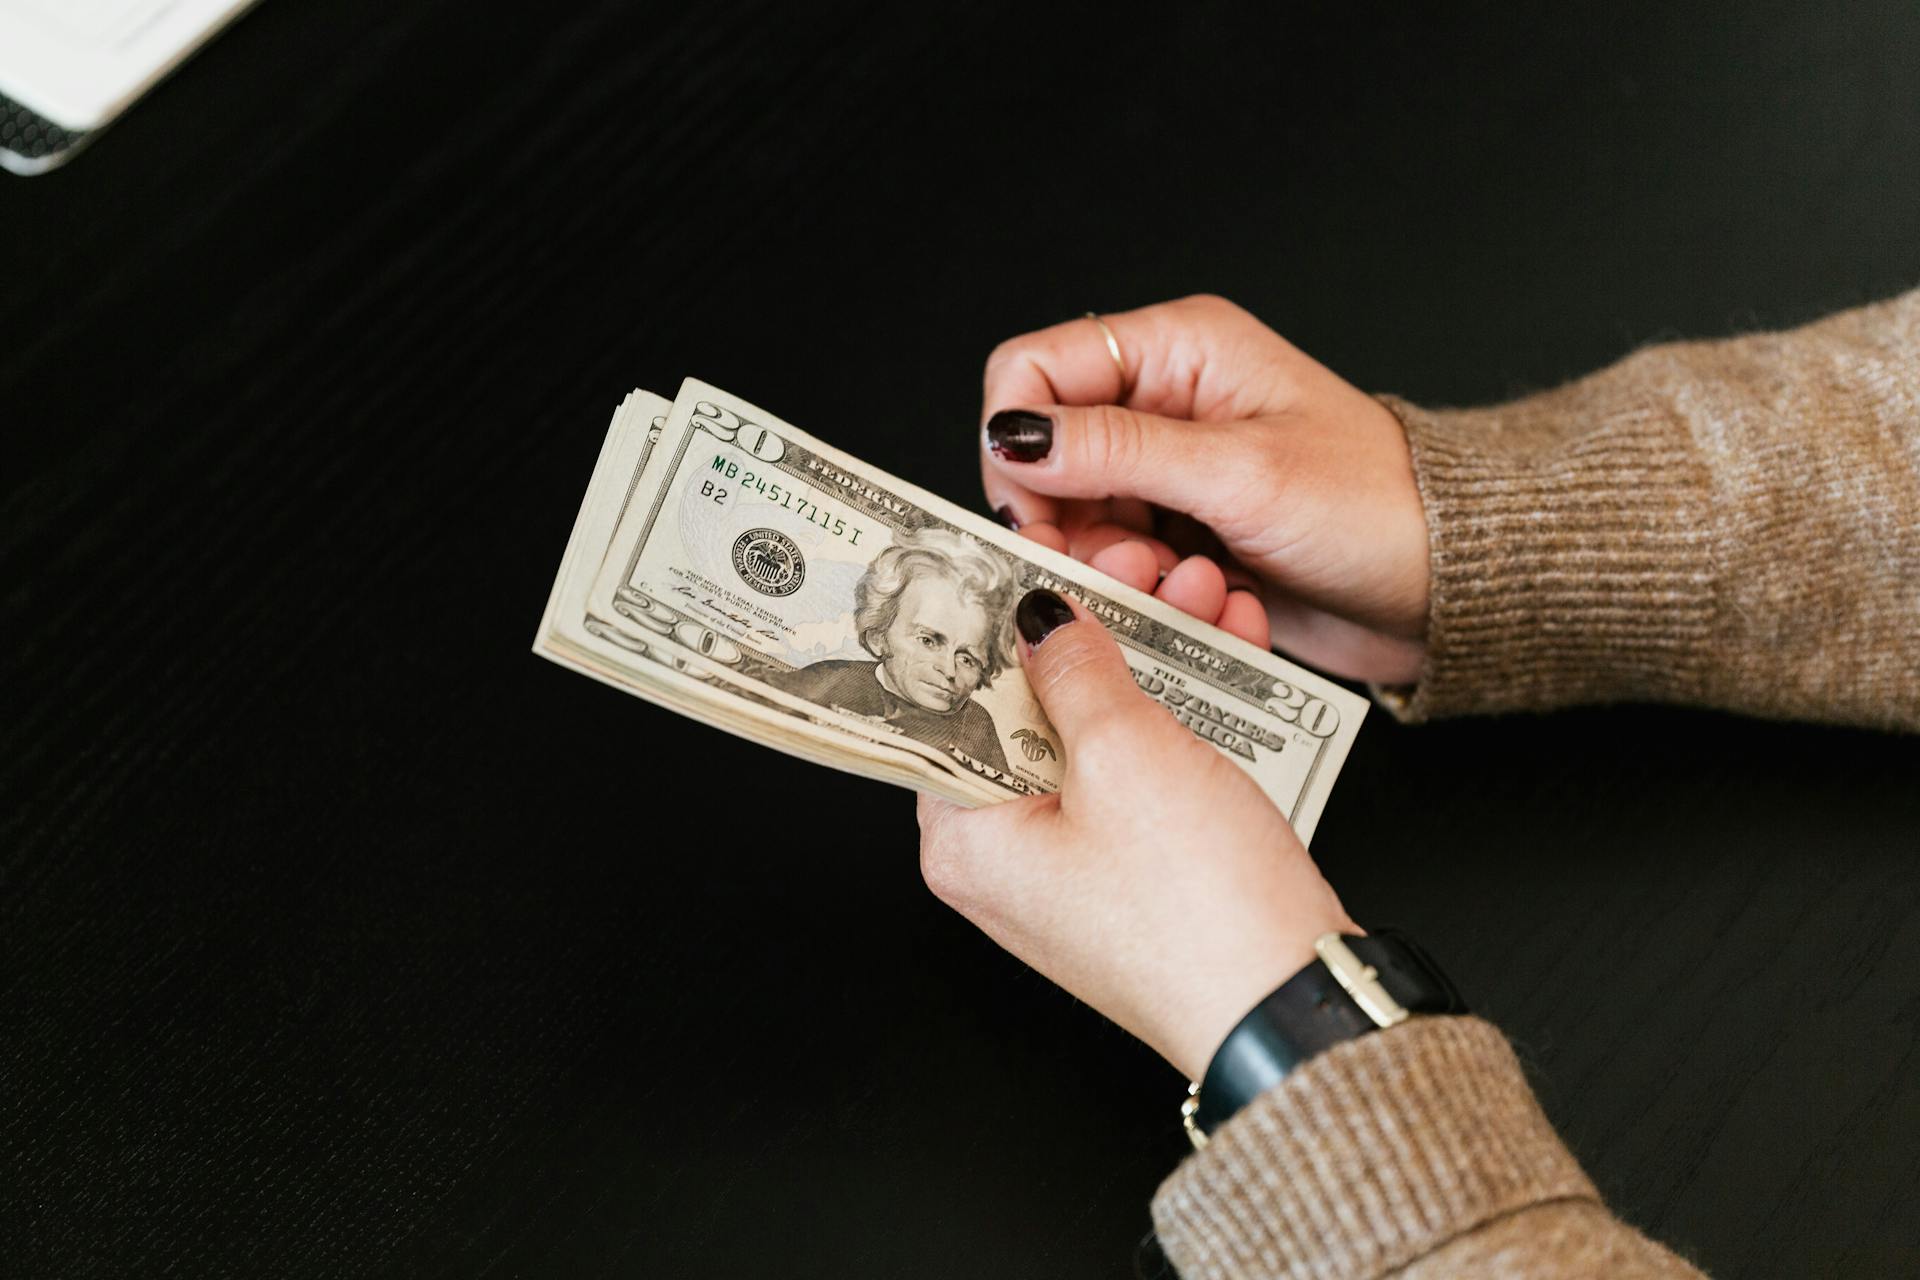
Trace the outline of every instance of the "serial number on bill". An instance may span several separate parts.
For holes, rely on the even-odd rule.
[[[816,502],[801,495],[789,485],[744,468],[725,455],[716,455],[710,469],[723,479],[717,480],[710,476],[701,482],[699,496],[724,507],[735,494],[755,493],[770,504],[778,505],[837,537],[846,539],[850,546],[857,546],[862,530],[856,525],[849,525],[845,517],[834,515]]]

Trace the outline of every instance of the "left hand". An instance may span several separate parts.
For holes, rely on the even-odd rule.
[[[994,349],[985,372],[981,465],[989,504],[1020,532],[1264,649],[1270,644],[1331,673],[1387,684],[1413,683],[1422,669],[1430,587],[1428,526],[1405,432],[1394,413],[1224,298],[1199,296],[1105,316],[1103,323],[1122,353],[1123,376],[1097,327],[1083,319],[1013,339]]]
[[[1015,955],[1143,1040],[1192,1080],[1200,1079],[1219,1043],[1249,1009],[1314,958],[1313,939],[1329,931],[1359,932],[1288,823],[1249,775],[1187,730],[1137,688],[1118,646],[1101,624],[1049,592],[1035,591],[1017,611],[1025,673],[1066,747],[1066,771],[1060,792],[969,811],[923,793],[919,803],[922,872],[933,891]]]

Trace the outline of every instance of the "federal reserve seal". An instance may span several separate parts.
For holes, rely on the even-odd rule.
[[[797,544],[785,534],[768,527],[747,530],[735,540],[732,550],[732,563],[739,576],[753,589],[768,596],[785,597],[797,591],[805,579],[805,560]]]

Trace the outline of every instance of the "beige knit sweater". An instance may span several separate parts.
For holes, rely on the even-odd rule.
[[[1407,430],[1430,533],[1432,583],[1427,662],[1413,689],[1375,692],[1404,719],[1621,700],[1681,702],[1771,716],[1920,730],[1920,290],[1791,332],[1648,348],[1589,378],[1499,408],[1432,412],[1386,397]],[[1329,1051],[1247,1106],[1163,1184],[1152,1207],[1163,1249],[1185,1279],[1245,1278],[1698,1276],[1696,1269],[1612,1216],[1542,1114],[1504,1037],[1478,1018],[1420,1018]]]

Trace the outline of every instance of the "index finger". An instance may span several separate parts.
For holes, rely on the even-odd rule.
[[[1283,382],[1287,359],[1299,353],[1250,313],[1221,297],[1199,295],[1100,316],[1121,355],[1117,365],[1101,326],[1085,316],[1003,342],[988,358],[983,383],[982,480],[992,508],[1011,507],[1020,520],[1062,523],[1067,513],[1056,500],[1031,492],[987,463],[984,422],[1001,409],[1113,403],[1171,418],[1218,422],[1248,416],[1268,405]],[[1100,510],[1086,512],[1088,520],[1105,518]]]
[[[1138,370],[1143,349],[1137,332],[1121,337],[1122,328],[1137,329],[1120,315],[1103,318],[1106,331],[1088,315],[1005,341],[988,356],[983,379],[982,431],[991,415],[1004,407],[1121,403],[1130,389],[1123,369]],[[1025,522],[1059,523],[1067,513],[1057,500],[1027,490],[1008,477],[997,475],[987,463],[983,436],[981,464],[983,486],[993,509],[1010,508]],[[1105,504],[1096,504],[1082,515],[1090,522],[1105,517]],[[1107,342],[1107,330],[1112,332],[1121,357],[1117,364]]]
[[[1119,346],[1121,362],[1117,365],[1100,326],[1088,315],[1005,341],[989,355],[984,372],[981,424],[1002,408],[1056,404],[1080,405],[1121,402],[1129,389],[1120,365],[1131,371],[1139,369],[1138,335],[1122,338],[1123,314],[1102,318]]]
[[[1299,352],[1250,313],[1225,298],[1198,295],[1099,316],[1121,352],[1117,366],[1100,325],[1085,316],[1008,340],[989,355],[984,380],[982,421],[1004,408],[1113,403],[1166,417],[1213,421],[1249,416],[1271,400],[1286,360]]]

